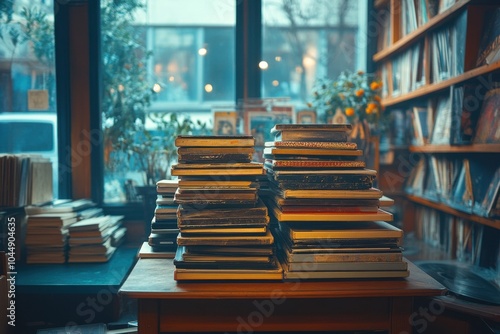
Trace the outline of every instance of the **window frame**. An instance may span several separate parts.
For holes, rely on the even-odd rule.
[[[88,31],[89,49],[88,55],[89,73],[89,83],[88,87],[90,104],[88,109],[89,127],[90,132],[96,131],[102,135],[101,127],[102,123],[100,108],[101,67],[100,28],[100,1],[79,0],[55,5],[56,48],[57,102],[58,111],[59,155],[60,161],[71,167],[71,156],[69,148],[75,146],[71,141],[71,106],[70,101],[71,91],[76,87],[70,87],[70,61],[73,56],[65,42],[78,36],[72,36],[68,28],[72,24],[68,8],[73,7],[80,11],[86,11],[88,19],[86,28],[79,31]],[[234,0],[236,4],[235,62],[236,66],[235,96],[234,101],[249,98],[261,98],[261,73],[258,66],[262,53],[262,0]],[[103,145],[102,140],[92,144],[92,151],[89,157],[90,169],[90,180],[84,180],[76,185],[72,177],[71,172],[64,174],[60,184],[60,196],[72,197],[71,194],[75,194],[75,188],[82,187],[84,183],[90,183],[90,198],[108,212],[118,214],[125,214],[127,218],[143,219],[143,214],[137,209],[140,204],[134,203],[104,203],[103,193],[104,179]],[[366,55],[366,67],[368,71],[374,68],[371,56],[376,48],[376,41],[373,37],[367,40]],[[367,4],[367,22],[375,21],[374,10],[372,1],[365,0]]]

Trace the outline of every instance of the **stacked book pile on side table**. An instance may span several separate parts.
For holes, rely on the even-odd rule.
[[[174,202],[174,195],[178,185],[178,180],[161,180],[156,183],[157,195],[156,205],[153,217],[151,223],[151,232],[148,238],[148,242],[143,244],[139,253],[139,257],[145,257],[174,258],[177,247],[176,239],[179,232],[177,225],[177,206]]]
[[[358,150],[355,143],[348,142],[348,134],[351,129],[350,124],[278,124],[271,131],[275,138],[274,142],[267,142],[264,151],[265,162],[264,166],[270,182],[271,195],[265,197],[272,219],[271,223],[284,273],[284,279],[372,278],[408,277],[409,273],[400,248],[404,232],[388,223],[393,216],[380,208],[381,191],[373,187],[377,171],[366,169],[362,151]]]
[[[176,138],[179,156],[178,164],[173,165],[171,175],[179,177],[179,185],[174,198],[178,206],[178,227],[180,231],[177,240],[178,247],[174,262],[175,268],[174,277],[177,281],[192,280],[282,280],[282,270],[274,251],[274,238],[270,231],[268,209],[259,197],[257,177],[264,174],[262,163],[251,162],[255,144],[254,138],[250,136],[180,136]]]

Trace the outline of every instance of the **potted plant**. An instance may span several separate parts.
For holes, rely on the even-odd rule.
[[[351,140],[357,143],[359,148],[365,151],[365,155],[369,155],[372,142],[378,140],[372,136],[378,134],[379,129],[378,127],[384,107],[381,103],[381,98],[382,82],[373,74],[366,73],[362,71],[356,72],[343,72],[335,79],[321,79],[317,81],[313,90],[312,102],[308,105],[315,108],[319,113],[323,112],[323,121],[326,123],[350,123],[354,126],[351,132]]]

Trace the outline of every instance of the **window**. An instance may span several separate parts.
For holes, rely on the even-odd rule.
[[[0,153],[29,153],[40,154],[50,158],[53,166],[53,194],[57,199],[58,191],[58,160],[57,147],[55,62],[53,1],[35,0],[13,0],[0,3],[0,144]],[[36,133],[36,140],[32,137]]]
[[[261,93],[263,97],[289,97],[299,107],[304,107],[310,98],[311,91],[316,79],[326,77],[333,78],[337,76],[343,71],[350,71],[365,70],[363,43],[358,41],[363,29],[358,26],[360,12],[366,9],[366,1],[338,0],[263,0],[263,39],[262,44],[263,54],[262,58],[266,64],[262,74]]]
[[[108,203],[133,199],[133,195],[125,190],[129,184],[142,185],[152,183],[168,175],[170,165],[175,159],[173,139],[181,131],[193,130],[197,133],[212,133],[214,110],[218,107],[228,111],[235,108],[237,67],[235,56],[241,41],[236,41],[236,27],[243,22],[236,22],[236,0],[189,0],[183,1],[169,0],[121,1],[101,0],[101,16],[103,75],[103,100],[102,105],[105,164],[104,179],[105,189],[104,200]],[[261,98],[290,98],[296,112],[305,107],[316,79],[336,76],[343,70],[366,70],[365,40],[361,39],[366,28],[358,24],[366,20],[367,0],[262,0],[262,27]],[[239,132],[248,130],[239,122]]]

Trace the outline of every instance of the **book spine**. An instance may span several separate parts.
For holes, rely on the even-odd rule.
[[[354,253],[351,254],[347,253],[342,254],[290,254],[288,257],[288,262],[397,262],[403,260],[402,253],[383,253],[379,254],[373,253],[368,254]]]
[[[274,174],[274,180],[285,183],[285,182],[308,183],[363,183],[372,182],[376,177],[369,175],[311,175],[313,174],[299,175],[295,174],[295,175]]]
[[[281,189],[300,190],[298,189],[311,190],[366,190],[372,188],[372,182],[363,182],[351,183],[347,182],[341,183],[320,183],[286,182],[280,182],[276,185]]]

